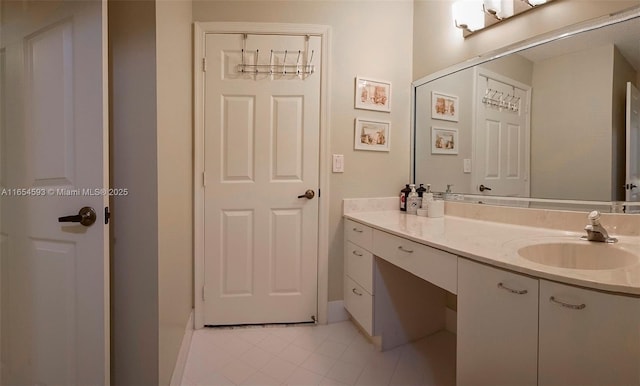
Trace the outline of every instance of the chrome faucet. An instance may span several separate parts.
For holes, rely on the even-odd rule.
[[[614,243],[618,241],[617,239],[609,236],[606,230],[600,223],[600,212],[596,210],[589,213],[588,217],[590,224],[586,225],[584,229],[587,233],[587,236],[582,236],[581,239],[591,241],[599,242]]]

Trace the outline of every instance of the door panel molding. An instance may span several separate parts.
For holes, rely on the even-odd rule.
[[[204,244],[205,237],[204,232],[205,219],[204,212],[204,187],[206,183],[204,168],[205,141],[204,136],[204,91],[205,85],[203,76],[206,65],[204,59],[206,34],[217,33],[233,33],[299,35],[317,36],[321,38],[321,47],[320,90],[319,188],[324,194],[318,197],[318,269],[317,314],[319,323],[327,323],[328,292],[329,204],[329,161],[330,137],[329,133],[330,121],[330,52],[331,27],[323,25],[268,23],[220,22],[194,22],[194,202],[194,329],[204,328],[204,259],[205,255]]]

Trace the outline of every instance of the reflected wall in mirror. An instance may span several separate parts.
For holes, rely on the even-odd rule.
[[[640,7],[620,15],[577,27],[565,37],[566,31],[544,37],[547,43],[529,42],[506,49],[510,53],[494,52],[467,65],[463,64],[414,82],[414,183],[430,183],[435,191],[444,191],[450,183],[456,193],[571,200],[610,201],[640,201],[638,116],[638,98],[633,91],[640,83]],[[458,154],[432,154],[431,128],[435,127],[458,129]],[[458,96],[458,122],[448,121],[432,116],[432,91]]]

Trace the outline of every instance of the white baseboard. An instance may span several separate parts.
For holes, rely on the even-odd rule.
[[[328,302],[327,314],[327,323],[334,323],[349,320],[349,315],[344,307],[344,303],[343,299],[338,301],[332,301]]]
[[[457,312],[449,308],[446,308],[445,319],[445,330],[455,334],[457,333]]]
[[[180,349],[171,379],[170,386],[181,386],[187,360],[194,329],[194,314],[193,309],[185,327],[185,331]]]

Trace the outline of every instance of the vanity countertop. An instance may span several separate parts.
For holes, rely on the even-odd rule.
[[[635,295],[640,295],[640,262],[621,268],[601,270],[592,270],[559,268],[535,263],[523,258],[517,253],[519,248],[532,244],[579,239],[584,233],[508,224],[451,216],[447,215],[441,218],[429,218],[406,214],[397,210],[346,213],[344,217],[382,231],[386,232],[466,258],[544,279],[600,290]],[[613,248],[623,248],[640,256],[640,236],[621,236],[612,234],[619,239],[619,243],[609,245]]]

